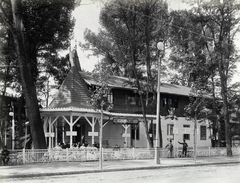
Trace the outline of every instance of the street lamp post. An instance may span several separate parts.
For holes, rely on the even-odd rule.
[[[14,112],[14,105],[12,101],[11,103],[11,110],[13,111],[9,112],[10,117],[11,115],[12,117],[12,150],[14,150],[15,142],[15,127]],[[6,131],[5,129],[5,133],[6,135]],[[6,137],[5,138],[6,140]],[[6,142],[5,143],[6,145]]]
[[[99,125],[99,134],[100,132],[99,137],[99,169],[102,169],[103,157],[103,150],[102,145],[103,129],[103,106],[104,104],[102,100],[101,105],[101,117]]]
[[[160,151],[159,146],[160,138],[159,140],[160,136],[159,134],[160,116],[160,82],[161,66],[161,58],[163,54],[162,54],[164,47],[163,42],[161,41],[157,43],[157,48],[160,52],[160,54],[158,60],[158,71],[157,88],[157,104],[156,121],[156,136],[155,153],[155,162],[156,164],[160,164]]]

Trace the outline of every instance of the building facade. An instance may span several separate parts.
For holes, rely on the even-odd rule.
[[[101,110],[96,110],[89,104],[90,94],[90,89],[95,86],[99,86],[99,81],[89,73],[81,71],[80,64],[75,50],[70,55],[70,61],[72,66],[69,73],[60,87],[58,93],[53,100],[48,108],[41,109],[41,114],[44,120],[44,129],[49,148],[53,148],[60,143],[66,144],[70,147],[77,143],[94,144],[99,142],[99,131],[101,123]],[[108,102],[112,103],[112,107],[110,111],[102,111],[103,117],[102,125],[103,133],[102,137],[103,147],[115,147],[113,146],[144,148],[149,146],[146,136],[145,124],[143,122],[143,118],[140,100],[138,95],[134,92],[134,88],[128,84],[129,79],[117,76],[113,76],[106,81],[111,90],[108,95]],[[178,141],[185,139],[189,147],[193,147],[193,131],[194,124],[192,121],[188,121],[184,115],[184,107],[188,104],[189,100],[190,88],[182,86],[162,83],[160,91],[160,109],[161,121],[162,147],[165,147],[169,140],[173,141],[175,147],[178,147]],[[210,132],[208,121],[197,124],[197,134],[196,138],[198,146],[204,147],[211,146]],[[156,110],[153,103],[152,107],[147,108],[148,131],[151,140],[155,145],[156,133]],[[155,97],[150,95],[149,102],[153,102],[152,98]]]

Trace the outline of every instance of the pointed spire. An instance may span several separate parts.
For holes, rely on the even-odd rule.
[[[74,51],[73,49],[73,60],[74,64],[78,71],[81,71],[81,68],[79,59],[76,48]]]
[[[81,68],[78,55],[77,52],[77,47],[75,43],[75,47],[72,51],[70,46],[69,53],[69,60],[72,68],[74,67],[79,71],[81,71]]]
[[[73,67],[75,66],[74,61],[73,57],[74,59],[73,55],[73,51],[71,51],[71,47],[70,45],[69,52],[69,60],[72,68]]]

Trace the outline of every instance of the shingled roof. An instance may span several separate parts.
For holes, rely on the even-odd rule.
[[[65,107],[74,108],[84,108],[89,109],[94,108],[88,103],[89,99],[90,93],[86,85],[99,85],[99,81],[94,78],[91,73],[81,71],[81,68],[77,54],[76,50],[72,50],[69,55],[71,66],[71,68],[67,76],[64,81],[60,87],[58,92],[51,103],[48,108],[67,108]],[[183,86],[164,83],[161,83],[160,92],[162,93],[178,95],[189,96],[191,88]],[[129,84],[129,78],[117,76],[113,76],[108,79],[107,83],[109,87],[114,88],[135,89]]]
[[[161,93],[171,94],[178,95],[189,96],[191,88],[189,87],[177,85],[164,83],[161,83],[160,92]],[[112,77],[108,79],[107,83],[109,87],[114,88],[121,88],[130,89],[134,89],[129,83],[129,78],[117,76],[112,76]],[[99,85],[99,83],[96,79],[92,77],[91,73],[84,72],[80,71],[80,74],[84,80],[88,85]]]
[[[58,92],[49,106],[49,108],[64,108],[68,107],[81,108],[92,108],[92,107],[88,102],[90,94],[90,93],[85,82],[79,73],[79,70],[81,70],[80,64],[75,50],[73,50],[69,55],[70,58],[71,68],[68,74],[60,87]]]

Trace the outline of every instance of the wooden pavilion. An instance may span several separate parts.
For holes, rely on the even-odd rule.
[[[54,98],[49,107],[40,110],[42,116],[44,120],[44,130],[48,143],[49,148],[52,148],[56,146],[60,143],[69,144],[70,148],[76,143],[87,143],[91,144],[98,143],[99,137],[99,123],[101,120],[101,112],[93,108],[89,102],[90,93],[87,86],[90,77],[93,84],[97,82],[88,74],[82,72],[78,57],[77,52],[74,50],[70,52],[69,57],[71,65],[71,69],[61,85],[57,94]],[[143,115],[139,114],[118,113],[103,111],[103,146],[113,146],[120,143],[120,147],[123,143],[129,146],[131,142],[130,140],[131,124],[138,124],[143,119]],[[147,115],[147,119],[155,119],[156,115]]]

